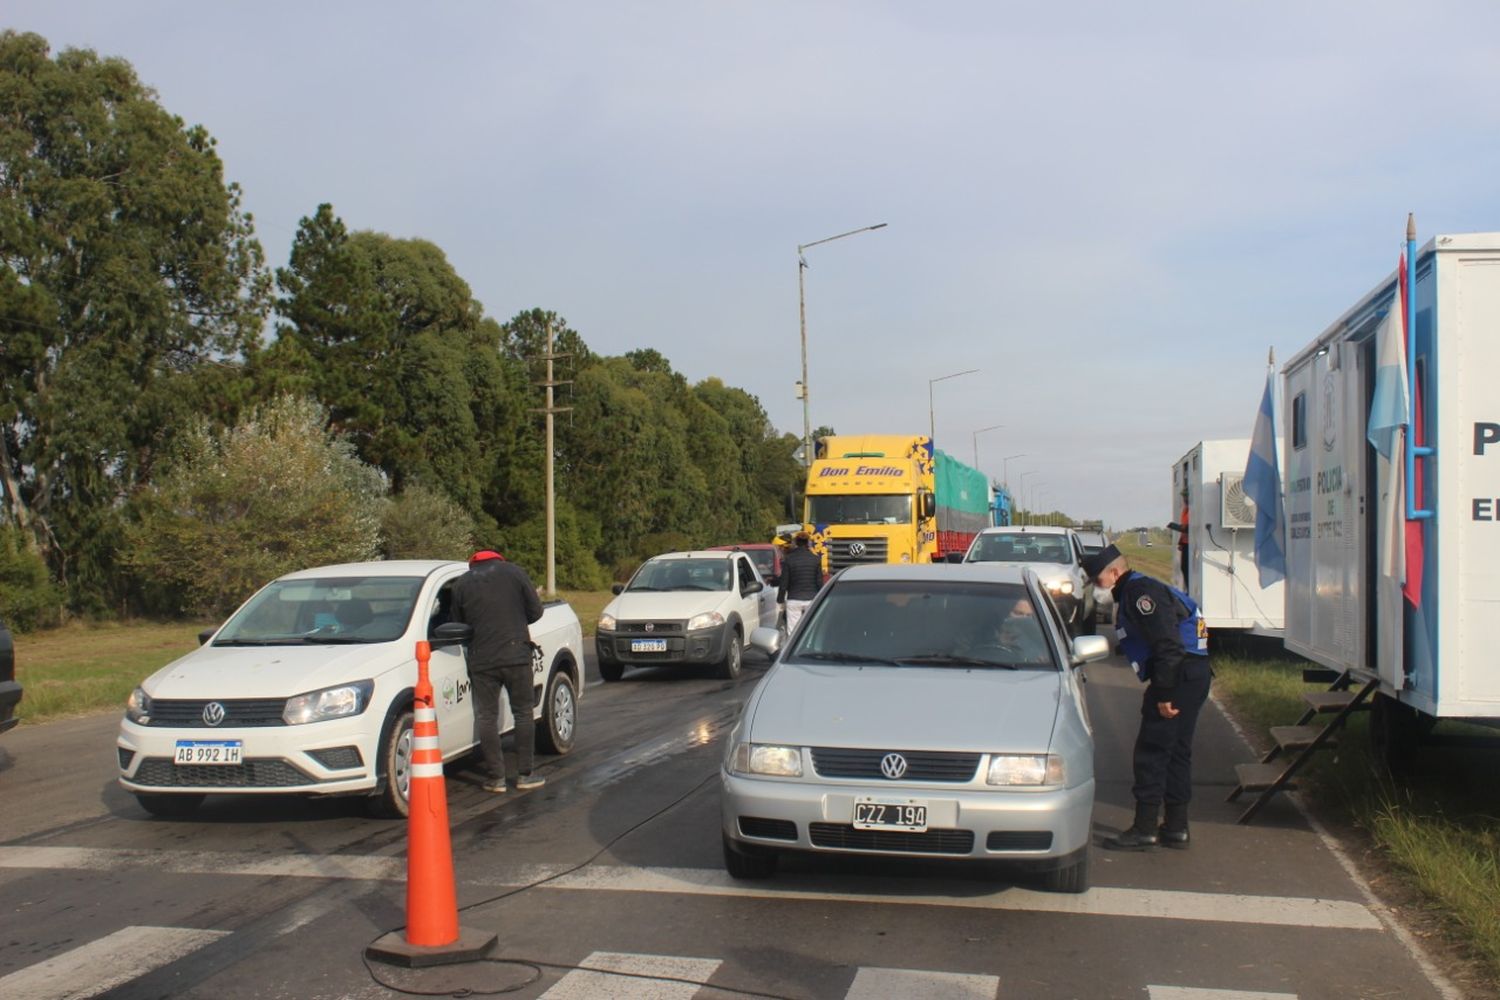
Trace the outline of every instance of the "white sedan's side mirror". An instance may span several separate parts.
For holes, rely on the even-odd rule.
[[[1072,661],[1075,666],[1081,664],[1106,658],[1110,655],[1110,644],[1107,637],[1095,635],[1078,636],[1072,640]]]
[[[770,658],[774,658],[778,654],[782,641],[782,634],[779,629],[767,627],[757,627],[750,633],[750,645]]]

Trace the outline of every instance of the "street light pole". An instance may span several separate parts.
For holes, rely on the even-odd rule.
[[[972,436],[973,442],[974,468],[978,469],[979,465],[979,459],[977,441],[979,434],[992,430],[1002,428],[1006,425],[993,425],[974,431]]]
[[[805,302],[805,286],[804,273],[808,266],[803,253],[808,248],[861,233],[884,228],[888,224],[883,222],[803,244],[797,245],[799,285],[799,314],[801,357],[801,376],[800,389],[804,412],[803,457],[805,467],[810,465],[812,454],[811,442],[810,397],[808,382],[807,337]]]
[[[1036,474],[1039,470],[1033,469],[1021,473],[1019,483],[1018,495],[1020,502],[1023,506],[1026,504],[1026,477]],[[1029,522],[1030,518],[1030,508],[1026,506],[1026,515],[1025,522]]]
[[[1007,456],[1003,459],[1003,483],[1008,493],[1009,488],[1008,477],[1008,462],[1013,459],[1027,457],[1025,452],[1019,454]]]
[[[929,440],[935,451],[935,428],[933,386],[937,382],[979,372],[978,368],[953,373],[928,380],[929,384]]]

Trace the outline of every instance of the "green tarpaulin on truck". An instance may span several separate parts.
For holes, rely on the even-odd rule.
[[[938,449],[936,453],[935,488],[939,532],[975,533],[987,526],[989,521],[989,492],[988,481],[983,473],[960,462]]]

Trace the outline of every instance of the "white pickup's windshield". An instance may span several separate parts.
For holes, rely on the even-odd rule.
[[[1019,584],[919,581],[836,581],[814,607],[785,658],[794,662],[847,664],[853,666],[876,664],[919,667],[1055,668],[1057,664],[1036,607],[1025,588]]]
[[[302,579],[277,581],[266,587],[229,620],[214,639],[214,646],[375,643],[394,641],[405,632],[424,580],[420,577],[387,577],[381,576]]]
[[[627,592],[650,591],[726,591],[731,589],[731,565],[729,559],[705,558],[680,558],[676,559],[652,559],[641,566],[626,588]]]
[[[977,537],[965,561],[976,562],[1045,563],[1069,563],[1073,561],[1073,553],[1066,536],[1016,532],[1012,533],[985,533]]]
[[[809,497],[809,520],[815,524],[908,524],[912,522],[912,497],[908,495],[827,495]]]

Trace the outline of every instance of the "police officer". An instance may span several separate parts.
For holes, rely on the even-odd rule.
[[[1159,844],[1184,849],[1189,844],[1188,807],[1192,792],[1191,762],[1193,737],[1198,715],[1209,693],[1211,673],[1208,657],[1207,630],[1198,607],[1187,594],[1132,569],[1116,546],[1111,545],[1084,560],[1084,570],[1100,586],[1112,589],[1122,650],[1147,686],[1143,697],[1140,727],[1133,751],[1135,818],[1130,827],[1104,843],[1105,848],[1143,851]],[[1157,821],[1164,808],[1165,814],[1159,829]]]

